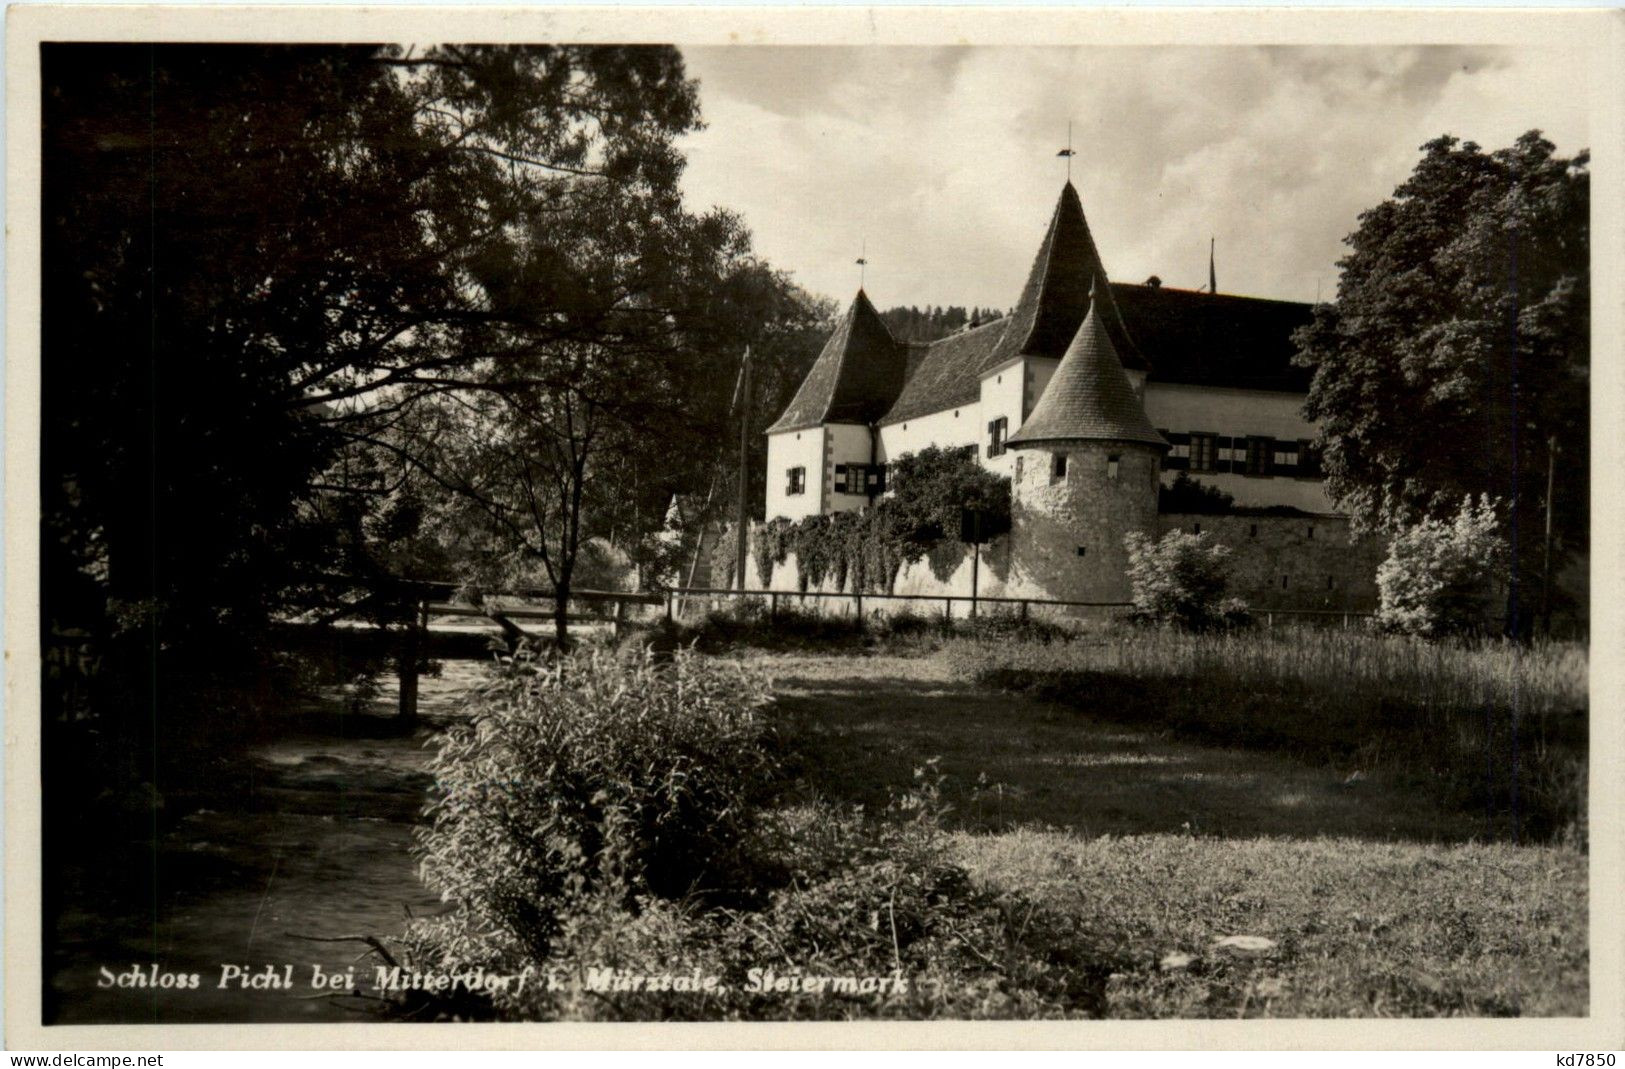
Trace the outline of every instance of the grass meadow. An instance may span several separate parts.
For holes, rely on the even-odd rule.
[[[1201,634],[1146,629],[1033,640],[976,638],[951,641],[942,653],[964,678],[1000,689],[1022,691],[1130,724],[1165,728],[1187,739],[1286,753],[1306,762],[1337,765],[1363,777],[1377,771],[1407,777],[1425,789],[1438,806],[1478,815],[1486,837],[1584,842],[1588,706],[1586,650],[1578,643],[1436,642],[1350,630],[1294,628]]]
[[[1432,645],[1350,631],[1254,631],[1231,635],[1190,635],[1133,629],[1076,634],[1010,632],[897,644],[880,637],[865,654],[745,653],[775,675],[778,719],[797,773],[819,798],[873,809],[906,786],[924,764],[942,775],[952,851],[986,886],[1025,892],[1075,917],[1100,960],[1111,963],[1102,1010],[1109,1017],[1380,1017],[1570,1015],[1587,1013],[1587,861],[1583,843],[1586,659],[1582,646]],[[1230,935],[1262,936],[1272,944],[1260,954],[1232,953],[1218,944]]]

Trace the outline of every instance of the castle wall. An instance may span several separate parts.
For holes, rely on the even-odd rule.
[[[928,447],[954,448],[969,445],[977,446],[979,455],[984,452],[985,422],[982,418],[980,404],[975,402],[967,405],[880,427],[880,463],[891,463],[904,454],[917,453]]]
[[[1317,609],[1367,612],[1377,606],[1376,569],[1386,555],[1386,540],[1376,536],[1352,537],[1347,519],[1339,516],[1277,516],[1164,514],[1159,517],[1158,536],[1174,530],[1203,535],[1230,548],[1231,593],[1245,600],[1253,609]]]
[[[1377,607],[1376,570],[1386,553],[1386,542],[1377,536],[1351,540],[1347,521],[1340,517],[1163,514],[1145,531],[1156,538],[1172,530],[1203,534],[1230,548],[1231,593],[1256,611],[1283,610],[1372,611]],[[1073,531],[1046,526],[1003,535],[982,547],[980,565],[974,567],[970,546],[948,546],[901,569],[891,592],[911,599],[866,602],[866,610],[963,617],[969,614],[969,603],[945,604],[940,598],[970,596],[974,574],[978,596],[1124,602],[1130,600],[1121,537],[1100,530],[1099,541],[1082,560],[1076,556],[1077,538]],[[763,588],[753,561],[747,573],[747,588],[793,592],[799,589],[799,565],[793,553],[774,566],[771,582]],[[787,599],[780,604],[836,614],[852,612],[851,598]],[[1045,453],[1024,450],[1023,474],[1035,456],[1048,459]],[[829,578],[814,591],[841,593]],[[1014,607],[984,606],[981,612],[1016,611]],[[1086,498],[1110,507],[1098,494]]]
[[[768,437],[768,448],[765,514],[767,518],[783,517],[798,519],[821,512],[822,504],[826,428],[821,426],[795,431],[779,432]],[[803,493],[790,495],[787,491],[790,470],[797,467],[805,469],[805,481]]]
[[[848,424],[827,424],[823,465],[823,513],[854,510],[869,503],[868,493],[848,493],[842,491],[836,477],[836,466],[849,464],[868,465],[873,458],[875,447],[870,429],[866,425]]]
[[[1248,436],[1268,437],[1291,442],[1314,439],[1316,426],[1302,417],[1303,395],[1292,393],[1157,382],[1153,380],[1145,386],[1144,404],[1147,415],[1157,429],[1182,433],[1210,433],[1241,438]],[[1232,495],[1238,507],[1290,506],[1311,512],[1330,513],[1336,511],[1324,489],[1323,481],[1318,477],[1244,475],[1242,458],[1227,457],[1221,449],[1217,472],[1191,471],[1189,476]],[[1164,482],[1171,482],[1176,473],[1169,472]]]
[[[1009,478],[1013,472],[1015,452],[1007,448],[999,456],[988,456],[988,447],[990,442],[989,423],[1002,417],[1007,421],[1006,437],[1017,432],[1025,416],[1025,388],[1029,370],[1025,361],[1016,361],[1008,364],[984,376],[980,382],[980,409],[978,421],[982,430],[977,453],[979,462],[983,467]]]
[[[1158,529],[1157,498],[1161,451],[1152,447],[1123,443],[1080,442],[1051,448],[1020,450],[1012,487],[1012,553],[1010,586],[1021,596],[1038,596],[1064,600],[1117,602],[1130,599],[1123,536],[1134,529],[1154,535]],[[1053,477],[1053,457],[1059,453],[1068,457],[1064,478]],[[1113,456],[1117,464],[1115,478],[1107,473]]]

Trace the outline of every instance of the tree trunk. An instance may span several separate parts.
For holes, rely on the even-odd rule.
[[[554,594],[554,617],[556,646],[561,651],[569,651],[571,642],[568,629],[569,597],[571,582],[569,577],[562,572],[555,583]]]

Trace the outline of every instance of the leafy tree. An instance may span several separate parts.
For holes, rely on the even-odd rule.
[[[889,465],[890,502],[894,513],[893,526],[906,547],[905,558],[915,560],[930,546],[942,540],[958,540],[961,509],[979,509],[988,514],[987,536],[992,537],[1010,529],[1010,480],[982,467],[975,461],[973,448],[947,448],[933,446],[899,457]]]
[[[1297,336],[1300,362],[1316,368],[1305,414],[1318,422],[1329,491],[1363,528],[1395,529],[1450,515],[1464,496],[1490,494],[1508,502],[1513,625],[1528,613],[1530,580],[1541,577],[1548,464],[1555,454],[1553,567],[1588,545],[1589,157],[1559,158],[1550,143],[1531,131],[1507,149],[1489,153],[1447,136],[1428,143],[1412,176],[1386,201],[1360,215],[1360,227],[1348,237],[1336,304],[1321,306]]]
[[[1507,545],[1500,533],[1500,524],[1489,498],[1481,497],[1478,502],[1464,500],[1455,516],[1447,521],[1429,517],[1400,531],[1391,542],[1388,556],[1376,572],[1380,603],[1375,623],[1384,630],[1432,637],[1461,632],[1482,632],[1493,615],[1493,586],[1506,565]]]
[[[1200,630],[1237,623],[1245,618],[1245,606],[1237,599],[1227,599],[1229,547],[1209,541],[1205,535],[1194,535],[1175,530],[1156,542],[1140,531],[1129,532],[1123,541],[1128,554],[1127,574],[1130,581],[1135,616],[1147,622]]]

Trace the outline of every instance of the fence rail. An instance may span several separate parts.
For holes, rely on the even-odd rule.
[[[762,600],[768,604],[770,614],[777,612],[782,600],[831,599],[853,602],[855,613],[861,617],[863,601],[901,601],[939,603],[944,605],[945,616],[951,617],[953,604],[970,603],[970,617],[975,618],[977,605],[1018,605],[1021,618],[1026,619],[1032,606],[1104,609],[1130,609],[1134,603],[1122,601],[1091,601],[1004,596],[869,593],[768,590],[739,590],[735,588],[690,587],[672,589],[667,596],[672,599],[728,598]],[[1266,626],[1273,627],[1278,616],[1284,619],[1300,618],[1338,621],[1346,628],[1351,621],[1369,618],[1374,615],[1371,611],[1332,609],[1258,609],[1253,614],[1262,618]],[[668,617],[674,613],[670,600],[667,607]]]

